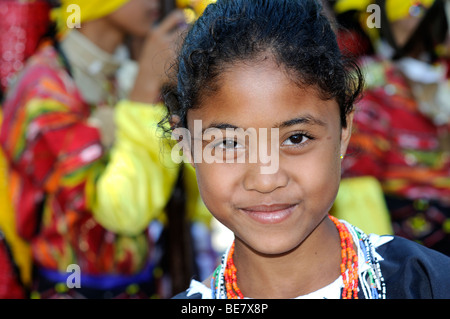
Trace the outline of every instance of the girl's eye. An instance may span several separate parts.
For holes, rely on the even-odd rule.
[[[218,146],[215,147],[226,149],[233,149],[240,148],[240,144],[236,141],[234,140],[224,140],[220,143],[216,145]]]
[[[296,134],[289,137],[289,138],[284,141],[282,145],[299,145],[304,143],[308,141],[310,138],[303,134]]]

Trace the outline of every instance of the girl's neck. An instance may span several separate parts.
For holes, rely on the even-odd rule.
[[[234,260],[237,270],[237,283],[245,297],[257,298],[284,299],[293,298],[313,292],[335,281],[340,275],[341,251],[339,234],[334,224],[329,218],[325,218],[315,230],[296,248],[288,253],[278,256],[259,255],[236,237]]]

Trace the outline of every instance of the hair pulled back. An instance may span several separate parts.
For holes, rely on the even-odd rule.
[[[361,72],[354,60],[344,55],[339,48],[334,31],[319,2],[314,0],[219,0],[215,3],[210,4],[188,32],[185,38],[173,70],[175,75],[173,82],[167,85],[164,90],[164,101],[168,108],[168,115],[163,123],[177,117],[176,124],[171,129],[177,126],[186,127],[186,117],[188,110],[198,107],[204,96],[217,90],[221,74],[237,63],[255,63],[260,59],[268,56],[284,69],[291,79],[301,87],[315,86],[324,100],[335,98],[340,108],[341,126],[347,127],[346,117],[353,109],[353,104],[362,91],[363,79]]]

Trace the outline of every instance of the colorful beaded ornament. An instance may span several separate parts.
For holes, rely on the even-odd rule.
[[[341,296],[342,299],[358,299],[358,284],[361,278],[361,288],[366,299],[386,299],[386,289],[378,260],[375,256],[375,251],[368,237],[361,231],[357,228],[332,216],[329,216],[338,230],[341,242],[341,256],[342,258],[340,268],[344,285]],[[234,264],[233,257],[235,244],[234,241],[222,257],[221,263],[214,272],[211,281],[212,299],[243,299],[244,297],[241,291],[237,285],[237,270]],[[358,259],[362,260],[366,266],[364,272],[358,273]],[[354,243],[359,245],[359,251],[354,249]]]

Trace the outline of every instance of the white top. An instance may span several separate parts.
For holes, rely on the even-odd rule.
[[[299,296],[293,299],[340,299],[341,288],[343,288],[343,281],[340,275],[335,281],[328,285],[318,290],[305,295]],[[202,299],[211,299],[212,295],[211,289],[207,287],[202,283],[196,280],[192,280],[189,287],[187,295],[188,297],[194,294],[200,293],[202,295]]]

